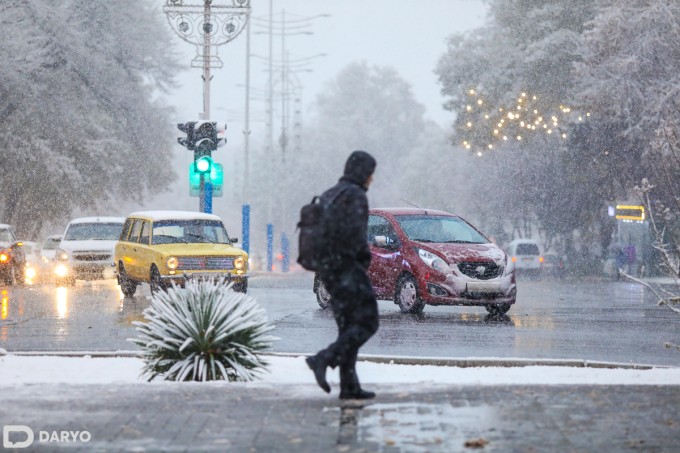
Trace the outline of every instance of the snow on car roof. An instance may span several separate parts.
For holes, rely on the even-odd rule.
[[[125,218],[121,217],[85,217],[81,218],[78,218],[71,220],[70,224],[85,223],[124,223]]]
[[[192,220],[196,219],[209,220],[217,220],[221,221],[221,218],[216,215],[191,211],[162,211],[139,211],[131,213],[128,217],[142,217],[151,219],[152,221],[163,220]]]
[[[447,212],[438,210],[422,208],[400,207],[387,207],[383,208],[376,208],[370,209],[370,213],[376,213],[380,212],[385,213],[389,213],[393,215],[430,215],[455,216],[455,215]]]

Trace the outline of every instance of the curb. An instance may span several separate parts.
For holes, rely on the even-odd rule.
[[[407,365],[422,365],[465,368],[482,367],[517,367],[540,366],[612,369],[647,370],[657,368],[675,368],[670,366],[629,363],[622,363],[574,359],[570,360],[560,359],[492,358],[451,358],[429,357],[387,356],[364,354],[360,354],[357,360],[361,361],[382,364]],[[0,349],[0,356],[9,355],[30,357],[41,356],[66,357],[115,358],[142,358],[143,352],[137,351],[7,351]],[[271,352],[263,355],[278,357],[292,357],[309,356],[309,353],[293,353]]]

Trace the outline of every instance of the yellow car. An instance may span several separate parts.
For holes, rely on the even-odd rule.
[[[215,215],[195,212],[173,211],[145,211],[132,213],[126,218],[120,238],[115,247],[115,268],[118,282],[124,295],[128,297],[133,296],[139,283],[149,283],[153,293],[170,287],[170,281],[182,286],[189,279],[203,278],[232,281],[234,290],[246,293],[247,289],[247,270],[248,256],[246,252],[232,245],[238,240],[229,237],[221,219]]]

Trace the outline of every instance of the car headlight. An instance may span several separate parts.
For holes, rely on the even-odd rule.
[[[37,273],[35,268],[32,267],[27,264],[26,266],[25,273],[25,277],[30,280],[31,279],[35,278]]]
[[[68,253],[65,251],[61,249],[57,249],[55,254],[55,258],[58,260],[63,260],[61,261],[68,260]]]
[[[166,262],[166,267],[167,265],[168,269],[173,270],[177,269],[177,268],[179,264],[179,260],[175,257],[172,257],[172,256],[168,258]]]
[[[68,268],[63,264],[59,264],[54,268],[54,272],[56,276],[60,277],[64,277],[68,275],[69,273]]]
[[[0,263],[3,263],[9,261],[10,257],[10,255],[8,251],[7,250],[3,250],[1,251],[0,252]]]
[[[437,271],[445,274],[452,273],[452,270],[448,264],[442,259],[436,255],[428,251],[422,249],[418,249],[418,254],[422,261],[426,264],[433,269]]]
[[[246,264],[246,260],[242,257],[237,257],[234,261],[234,268],[240,270],[245,268]]]

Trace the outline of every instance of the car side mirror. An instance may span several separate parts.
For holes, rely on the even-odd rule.
[[[239,239],[237,238],[230,238],[230,242],[234,244],[238,243],[239,241]]]
[[[374,241],[373,242],[375,246],[388,249],[395,249],[396,247],[396,241],[392,238],[388,236],[382,235],[378,235],[374,237]]]

